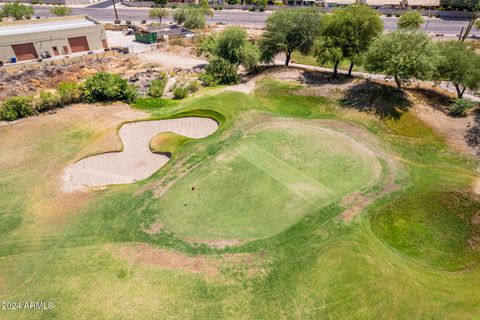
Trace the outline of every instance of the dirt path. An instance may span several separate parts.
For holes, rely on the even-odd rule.
[[[171,132],[191,138],[204,138],[217,131],[218,125],[213,119],[196,117],[187,117],[185,118],[151,121],[134,122],[123,125],[119,132],[124,148],[123,152],[112,152],[93,156],[83,159],[71,166],[67,167],[64,173],[64,191],[69,192],[85,187],[132,183],[149,177],[160,168],[170,159],[166,156],[152,153],[149,147],[150,140],[159,133]]]

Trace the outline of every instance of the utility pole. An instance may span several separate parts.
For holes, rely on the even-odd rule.
[[[431,0],[430,0],[429,4],[428,15],[427,21],[425,27],[425,32],[427,32],[428,27],[431,15]]]
[[[480,4],[477,4],[473,11],[471,19],[463,35],[460,40],[462,43],[467,38],[470,32],[474,25],[479,13],[480,9]]]
[[[118,20],[119,20],[117,11],[116,7],[115,0],[112,0],[114,10],[115,14],[115,19]]]

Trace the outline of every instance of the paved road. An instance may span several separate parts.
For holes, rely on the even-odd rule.
[[[264,26],[266,20],[270,13],[268,12],[258,12],[223,10],[225,11],[215,11],[213,17],[207,19],[209,23],[222,23],[246,26],[259,27]],[[431,18],[428,24],[427,32],[436,34],[439,33],[447,35],[455,35],[460,33],[462,27],[467,27],[468,21],[462,20],[444,20],[436,18]],[[88,14],[99,20],[114,20],[114,14],[113,7],[98,8],[90,6],[82,8],[72,8],[72,14]],[[118,13],[121,20],[139,21],[144,19],[149,20],[148,15],[148,8],[128,8],[117,6]],[[382,17],[386,31],[396,29],[397,17]],[[43,6],[35,6],[35,16],[52,16],[49,11],[51,7]],[[107,5],[110,0],[98,3],[95,5]],[[479,30],[473,30],[471,34],[480,35]],[[171,21],[169,17],[163,21],[167,22]]]
[[[87,8],[107,8],[113,5],[112,0],[108,0],[100,2],[87,6]],[[116,4],[120,3],[122,1],[120,0],[114,0]]]

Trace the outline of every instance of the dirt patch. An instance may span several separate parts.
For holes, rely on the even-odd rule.
[[[163,230],[165,226],[164,225],[164,224],[158,221],[156,221],[148,227],[146,229],[145,226],[142,230],[146,233],[150,235],[154,235],[157,234]],[[139,211],[140,213],[140,210]]]
[[[478,177],[474,183],[473,188],[474,193],[478,194],[479,196],[480,194],[480,176],[479,179]]]
[[[244,241],[232,239],[209,240],[205,240],[193,239],[187,238],[185,240],[191,243],[207,244],[209,246],[218,248],[222,249],[240,244],[240,243],[244,242]]]
[[[250,278],[258,275],[262,265],[268,260],[266,254],[232,254],[202,255],[194,255],[190,256],[177,252],[164,249],[159,249],[147,244],[137,244],[125,245],[118,248],[110,244],[109,247],[116,252],[118,257],[134,264],[143,264],[152,265],[164,269],[174,270],[198,274],[208,277],[215,277],[223,275],[229,278],[237,278],[241,273],[243,278],[247,277]]]
[[[195,256],[187,256],[177,252],[159,249],[153,247],[146,244],[136,244],[138,245],[125,246],[120,248],[120,257],[136,264],[148,264],[167,269],[178,270],[194,273],[200,273],[211,276],[219,275],[219,270],[214,260],[208,259],[204,256],[199,255]]]
[[[168,52],[156,50],[151,52],[143,53],[138,54],[138,59],[145,63],[153,63],[158,64],[166,68],[177,68],[186,69],[205,66],[208,62],[206,60],[193,56],[190,51],[185,52],[185,48],[181,48],[177,51],[173,50],[171,47]]]
[[[458,151],[468,155],[476,155],[476,150],[468,144],[465,138],[468,130],[474,123],[474,118],[471,114],[465,117],[457,118],[449,116],[433,106],[420,103],[413,108],[413,111],[416,115],[436,132],[445,138],[447,143]]]

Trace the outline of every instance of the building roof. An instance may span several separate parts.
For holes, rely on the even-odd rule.
[[[11,35],[35,33],[60,30],[82,28],[82,27],[93,26],[97,24],[97,22],[88,16],[70,16],[68,17],[43,19],[11,22],[0,23],[0,36],[6,36]]]

